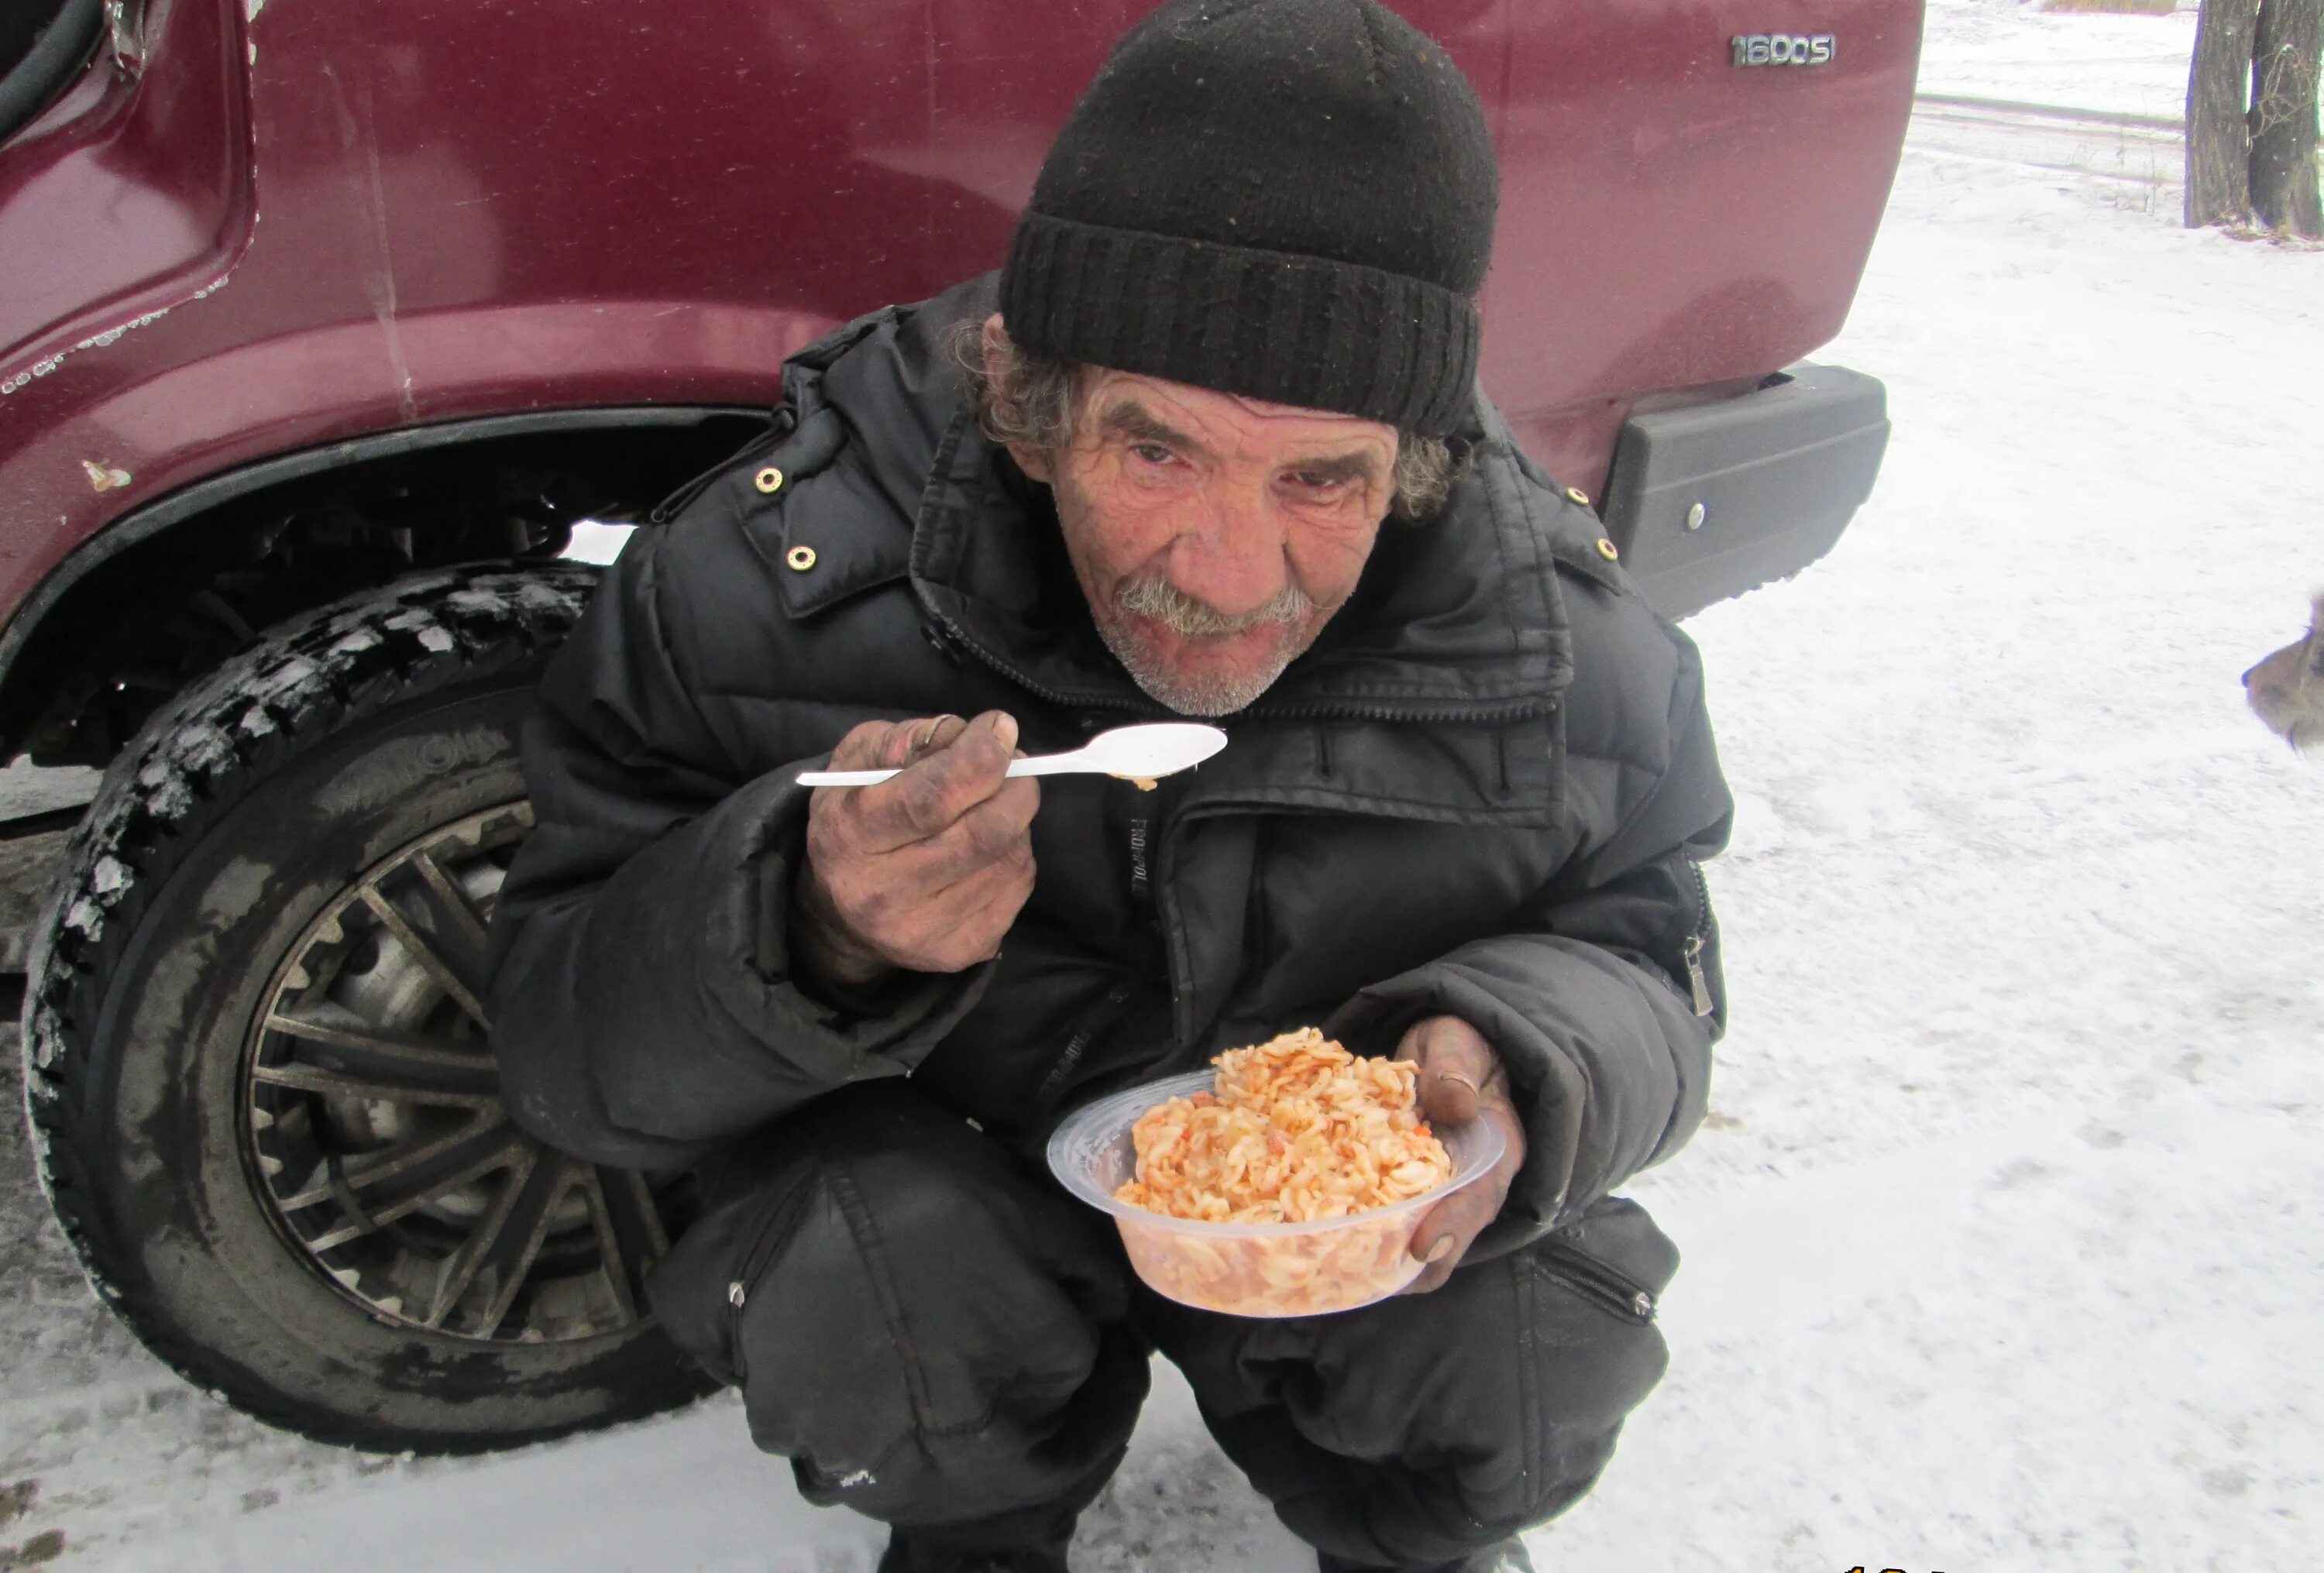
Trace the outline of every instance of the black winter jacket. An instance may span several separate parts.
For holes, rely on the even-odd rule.
[[[771,439],[721,471],[664,526],[640,529],[545,676],[523,756],[538,823],[502,890],[494,927],[496,1044],[514,1118],[553,1144],[604,1163],[682,1165],[844,1083],[898,1074],[1029,1152],[1069,1107],[1122,1084],[1196,1067],[1219,1050],[1318,1023],[1359,1050],[1388,1053],[1413,1019],[1451,1012],[1479,1026],[1505,1059],[1530,1138],[1527,1164],[1479,1254],[1505,1250],[1556,1225],[1685,1142],[1701,1119],[1724,1007],[1715,926],[1696,862],[1723,847],[1729,815],[1692,642],[1651,611],[1599,551],[1597,521],[1534,466],[1485,400],[1462,436],[1471,460],[1439,519],[1385,526],[1356,593],[1306,654],[1227,728],[1227,750],[1152,793],[1100,777],[1048,779],[1032,831],[1038,885],[994,961],[956,975],[911,975],[876,999],[838,1008],[793,983],[785,928],[809,793],[793,783],[859,722],[1007,709],[1028,753],[1069,748],[1102,727],[1164,715],[1103,649],[1070,570],[1047,499],[959,413],[957,379],[936,349],[944,325],[990,310],[991,279],[853,323],[784,367],[785,411]]]

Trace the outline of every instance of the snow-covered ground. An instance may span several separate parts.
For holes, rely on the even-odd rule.
[[[1734,851],[1713,869],[1735,1007],[1708,1126],[1677,1159],[1633,1185],[1687,1256],[1662,1313],[1674,1359],[1593,1495],[1532,1539],[1545,1573],[1800,1573],[2313,1568],[2324,1533],[2324,760],[2293,759],[2242,710],[2237,674],[2301,629],[2310,587],[2324,584],[2324,254],[2182,232],[2098,182],[1913,150],[1836,360],[1886,378],[1896,429],[1877,492],[1831,558],[1800,579],[1693,619],[1739,814]],[[484,1461],[365,1459],[266,1431],[178,1383],[93,1306],[32,1191],[19,1133],[0,1124],[0,1482],[39,1484],[0,1549],[60,1534],[63,1566],[180,1573],[328,1566],[337,1573],[864,1572],[880,1536],[847,1513],[806,1508],[724,1399],[666,1421]],[[1183,1385],[1165,1366],[1128,1466],[1086,1522],[1077,1567],[1276,1573],[1313,1567],[1203,1434]],[[2147,80],[2183,79],[2188,19],[2053,17],[1947,0],[1932,7],[1926,81],[1963,91],[2143,111]]]
[[[2017,0],[1930,0],[1919,87],[1923,92],[1975,96],[2078,108],[2175,117],[2183,114],[2197,14],[2191,5],[2164,15],[2073,13],[2044,14]]]
[[[0,769],[0,822],[40,815],[85,804],[95,796],[101,772],[85,768],[41,768],[21,760]]]

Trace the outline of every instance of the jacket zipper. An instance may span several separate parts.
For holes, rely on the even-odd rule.
[[[1653,1321],[1658,1306],[1653,1292],[1602,1262],[1546,1237],[1539,1244],[1539,1260],[1559,1278],[1605,1308],[1642,1324]]]
[[[1075,1033],[1036,1092],[1036,1107],[1043,1115],[1052,1111],[1065,1081],[1094,1037],[1115,1023],[1139,981],[1134,975],[1117,983],[1079,1031]]]
[[[1053,1110],[1068,1078],[1094,1038],[1115,1025],[1143,979],[1142,969],[1150,956],[1141,955],[1075,1033],[1036,1092],[1036,1107],[1044,1114]],[[1153,919],[1154,897],[1150,861],[1154,850],[1154,819],[1150,814],[1134,814],[1130,820],[1127,832],[1130,870],[1129,893],[1133,909]],[[1169,963],[1164,956],[1165,976]]]
[[[729,1304],[730,1344],[738,1384],[748,1377],[743,1348],[742,1316],[752,1286],[789,1237],[804,1213],[814,1186],[803,1181],[770,1208],[758,1225],[738,1275],[729,1282],[726,1297]]]
[[[1693,1014],[1700,1018],[1712,1015],[1715,1006],[1709,989],[1702,957],[1710,933],[1710,903],[1707,883],[1699,864],[1690,855],[1686,860],[1697,896],[1695,927],[1683,945],[1683,957],[1689,980]]]

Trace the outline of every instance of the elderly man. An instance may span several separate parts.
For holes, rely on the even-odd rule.
[[[703,1171],[704,1210],[651,1281],[652,1306],[682,1348],[742,1391],[754,1441],[791,1459],[803,1494],[893,1525],[885,1569],[1060,1569],[1074,1522],[1122,1458],[1157,1349],[1182,1367],[1218,1442],[1329,1568],[1523,1568],[1518,1533],[1584,1494],[1667,1360],[1653,1316],[1676,1252],[1618,1185],[1683,1144],[1700,1120],[1724,1004],[1700,860],[1720,849],[1729,817],[1692,647],[1628,589],[1591,515],[1542,475],[1475,386],[1478,289],[1489,252],[1498,178],[1479,101],[1443,51],[1370,0],[1185,0],[1123,39],[1056,140],[1001,275],[854,322],[786,365],[784,419],[770,441],[708,480],[666,527],[640,530],[546,678],[525,756],[539,824],[503,888],[496,928],[498,1047],[516,1117],[549,1139],[607,1163]],[[1406,1294],[1331,1317],[1244,1320],[1176,1306],[1138,1283],[1105,1221],[1065,1197],[1038,1163],[1044,1137],[1078,1103],[1309,1024],[1360,1050],[1413,1059],[1430,1116],[1499,1123],[1508,1153],[1493,1178],[1429,1212],[1410,1247],[1426,1265]],[[1006,778],[1012,754],[1065,750],[1116,723],[1213,716],[1231,737],[1222,755],[1151,790],[1103,777]],[[806,789],[796,777],[822,766],[903,768],[883,786]]]

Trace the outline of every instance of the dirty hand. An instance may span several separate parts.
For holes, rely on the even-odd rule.
[[[1032,890],[1035,870],[1028,831],[1040,797],[1035,780],[1004,776],[1016,750],[1019,725],[1005,713],[991,712],[967,722],[952,716],[860,725],[846,735],[830,757],[834,769],[899,768],[901,774],[870,787],[816,788],[808,809],[806,867],[793,891],[793,930],[810,970],[836,982],[860,986],[892,970],[956,972],[991,958]]]
[[[1495,1051],[1479,1031],[1457,1016],[1439,1016],[1422,1019],[1405,1033],[1395,1057],[1418,1065],[1417,1098],[1421,1114],[1433,1124],[1457,1125],[1480,1116],[1500,1127],[1506,1149],[1491,1173],[1430,1210],[1415,1229],[1409,1250],[1428,1265],[1403,1292],[1426,1292],[1446,1282],[1476,1237],[1497,1216],[1525,1159],[1526,1145],[1524,1128],[1511,1100],[1506,1070]]]

